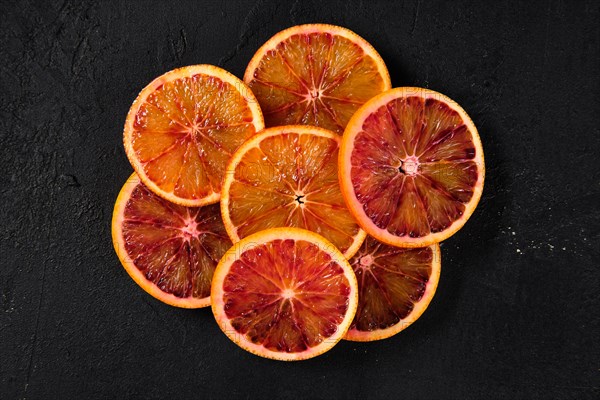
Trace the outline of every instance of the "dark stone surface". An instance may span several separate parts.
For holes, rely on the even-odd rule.
[[[0,2],[0,151],[1,155],[0,398],[269,398],[457,398],[535,398],[574,399],[599,398],[600,222],[600,78],[600,7],[596,1],[499,2],[333,2],[324,4],[311,0],[284,4],[277,1],[238,2],[197,1],[45,2],[29,0]],[[462,104],[478,126],[483,141],[487,166],[486,188],[479,207],[465,228],[443,244],[443,269],[439,289],[429,309],[415,325],[392,339],[366,344],[342,342],[326,355],[309,361],[287,364],[261,359],[239,349],[220,332],[208,309],[189,311],[163,305],[139,289],[120,266],[111,246],[110,223],[113,204],[121,186],[131,172],[121,144],[124,118],[133,98],[151,79],[175,67],[197,63],[217,64],[240,76],[253,53],[270,36],[283,28],[306,22],[327,22],[346,26],[369,40],[386,60],[395,86],[414,85],[440,90]]]

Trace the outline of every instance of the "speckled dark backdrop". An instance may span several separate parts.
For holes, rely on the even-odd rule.
[[[600,243],[600,87],[600,6],[596,1],[484,2],[401,1],[377,2],[258,1],[254,2],[179,1],[0,1],[0,189],[2,196],[0,235],[0,399],[107,398],[336,398],[569,399],[599,398],[600,392]],[[487,163],[487,183],[480,206],[465,227],[443,245],[443,268],[439,289],[429,309],[416,324],[392,339],[370,344],[343,342],[318,359],[290,364],[261,359],[239,349],[221,333],[208,309],[191,311],[164,306],[137,287],[122,268],[111,246],[110,223],[113,204],[121,186],[131,172],[121,144],[124,118],[133,98],[151,79],[175,67],[197,63],[217,64],[240,76],[254,51],[270,36],[283,28],[306,22],[328,22],[346,26],[371,41],[387,62],[394,86],[415,85],[439,90],[461,103],[479,127]]]

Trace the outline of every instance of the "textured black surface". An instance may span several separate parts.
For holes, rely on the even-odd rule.
[[[310,0],[281,4],[277,1],[238,2],[197,1],[47,2],[0,2],[0,151],[1,155],[0,390],[1,399],[24,398],[300,398],[528,398],[600,398],[600,264],[600,120],[600,7],[596,1],[501,2],[334,2],[323,4]],[[275,32],[298,23],[327,22],[346,26],[369,40],[388,62],[394,86],[425,86],[445,93],[463,105],[477,125],[483,141],[487,166],[486,188],[479,207],[465,227],[443,245],[443,268],[439,289],[429,309],[416,324],[392,339],[366,344],[343,342],[318,359],[288,364],[261,359],[239,349],[220,332],[208,309],[189,311],[163,305],[138,288],[121,267],[110,242],[110,218],[117,193],[131,171],[122,147],[122,126],[131,101],[151,79],[175,67],[198,63],[219,64],[240,77],[253,52]]]

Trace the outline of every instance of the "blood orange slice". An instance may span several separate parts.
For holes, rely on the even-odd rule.
[[[357,254],[349,261],[356,274],[359,291],[359,300],[357,312],[345,339],[356,341],[371,341],[391,337],[404,329],[418,319],[428,306],[435,293],[439,279],[441,264],[439,244],[435,244],[424,248],[409,249],[394,247],[382,243],[368,236]]]
[[[195,65],[172,70],[157,78],[142,90],[129,111],[124,130],[124,144],[127,155],[133,167],[147,187],[155,193],[172,202],[187,206],[200,206],[218,202],[223,174],[230,156],[240,144],[264,127],[261,111],[253,95],[243,82],[224,70],[210,65]]]
[[[369,43],[351,31],[341,27],[323,24],[309,24],[296,26],[280,32],[265,43],[256,53],[247,67],[244,78],[256,95],[264,113],[267,126],[302,124],[320,126],[341,134],[349,119],[360,106],[375,95],[391,88],[389,73],[381,57]]]
[[[421,247],[444,240],[461,228],[473,212],[481,196],[485,174],[483,150],[476,127],[463,109],[456,103],[444,95],[430,90],[418,88],[396,88],[375,97],[358,110],[346,128],[340,153],[340,181],[343,195],[350,210],[364,230],[377,239],[391,245],[403,247]]]
[[[154,297],[170,305],[187,308],[207,307],[210,303],[210,288],[212,276],[218,262],[232,244],[227,236],[220,217],[220,210],[218,204],[197,208],[191,208],[173,204],[154,194],[143,185],[135,172],[122,188],[115,205],[112,222],[112,233],[115,250],[124,268],[137,284]]]
[[[233,156],[224,179],[221,208],[224,223],[230,237],[234,243],[247,236],[267,228],[280,227],[297,227],[311,230],[322,235],[333,243],[348,257],[355,253],[366,236],[349,212],[342,197],[338,180],[337,161],[340,138],[335,133],[316,127],[295,125],[278,127],[266,129],[242,145]]]
[[[289,361],[312,358],[329,350],[344,336],[354,316],[357,305],[357,289],[356,278],[348,262],[335,246],[321,236],[306,230],[294,228],[276,228],[262,231],[246,238],[234,245],[221,260],[215,272],[212,285],[212,310],[219,325],[229,338],[245,350],[263,357]]]

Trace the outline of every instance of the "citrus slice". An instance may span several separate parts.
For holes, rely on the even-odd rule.
[[[422,248],[410,249],[394,247],[382,243],[368,236],[357,254],[349,261],[357,277],[359,293],[359,301],[355,317],[344,339],[355,341],[371,341],[391,337],[407,327],[419,318],[428,306],[435,293],[439,279],[441,263],[440,249],[438,244]]]
[[[337,26],[322,24],[309,24],[292,27],[278,33],[266,42],[256,53],[250,62],[245,72],[244,79],[256,96],[264,113],[267,126],[300,124],[320,126],[341,134],[352,115],[361,105],[374,96],[391,88],[390,77],[386,66],[380,56],[369,43],[350,30]]]
[[[223,174],[230,156],[240,144],[264,127],[261,111],[253,95],[243,82],[223,69],[208,65],[195,65],[172,70],[157,78],[144,88],[132,105],[127,117],[124,130],[124,146],[130,162],[146,186],[155,193],[172,202],[186,206],[196,207],[217,202],[219,198]]]
[[[334,244],[348,257],[355,253],[366,236],[349,212],[340,192],[337,161],[340,139],[335,133],[317,127],[294,125],[266,129],[242,145],[233,156],[225,174],[221,204],[222,215],[227,232],[234,243],[247,236],[267,228],[282,227],[297,227],[311,230],[322,235]]]
[[[354,316],[357,305],[357,287],[356,278],[348,262],[337,248],[323,237],[307,230],[295,228],[275,228],[262,231],[246,238],[235,244],[221,260],[215,272],[211,289],[212,310],[219,325],[228,337],[242,348],[262,357],[290,361],[312,358],[329,350],[344,336]]]
[[[172,204],[151,192],[141,182],[138,176],[134,173],[123,186],[115,204],[112,222],[112,233],[114,248],[124,268],[136,283],[152,296],[165,303],[184,308],[198,308],[210,305],[210,288],[212,276],[218,262],[232,244],[227,235],[221,220],[219,206],[215,204],[199,208],[191,208]]]
[[[346,128],[340,153],[340,181],[343,195],[350,210],[360,225],[368,234],[385,243],[401,247],[421,247],[444,240],[461,228],[473,212],[481,196],[485,172],[482,146],[476,127],[463,109],[456,103],[444,95],[427,89],[415,88],[396,88],[375,97],[358,110]]]

